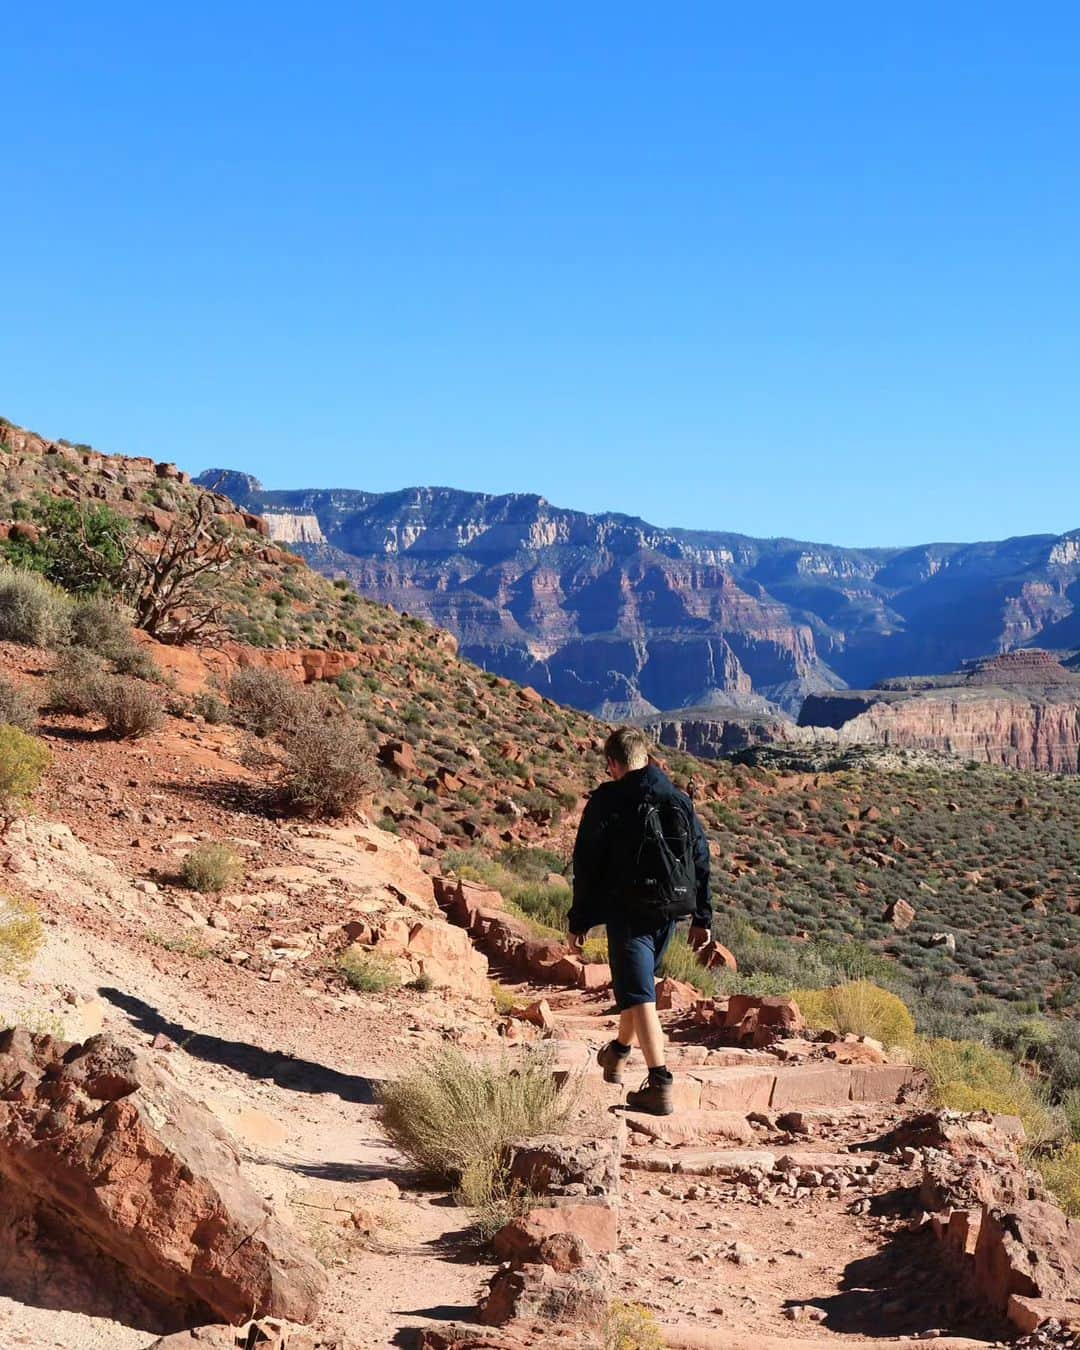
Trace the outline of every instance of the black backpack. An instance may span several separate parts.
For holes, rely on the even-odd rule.
[[[636,804],[623,836],[629,846],[623,861],[624,902],[639,915],[654,918],[659,923],[692,915],[696,909],[696,870],[694,860],[694,835],[691,808],[675,795],[656,796],[650,793]]]

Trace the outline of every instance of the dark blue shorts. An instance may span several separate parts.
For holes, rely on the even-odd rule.
[[[674,921],[668,921],[655,929],[643,930],[640,925],[631,927],[624,924],[609,922],[607,928],[609,960],[616,1003],[620,1011],[646,1003],[655,1003],[656,995],[655,984],[661,961],[675,927]]]

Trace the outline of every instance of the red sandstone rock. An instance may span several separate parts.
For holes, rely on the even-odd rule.
[[[671,1010],[681,1012],[691,1010],[701,999],[701,993],[693,985],[665,977],[656,983],[656,1008],[662,1011]]]
[[[174,1083],[164,1069],[105,1034],[73,1047],[17,1029],[0,1035],[0,1229],[4,1246],[18,1232],[18,1246],[0,1247],[6,1292],[17,1297],[40,1297],[41,1264],[33,1249],[33,1233],[64,1231],[67,1257],[85,1272],[96,1271],[101,1282],[116,1282],[116,1262],[149,1303],[193,1316],[238,1323],[267,1313],[305,1322],[314,1319],[326,1278],[312,1255],[242,1178],[234,1146],[218,1122]]]
[[[521,1218],[511,1221],[494,1236],[492,1247],[499,1259],[526,1263],[536,1260],[537,1247],[546,1238],[558,1233],[569,1233],[582,1240],[591,1252],[607,1252],[616,1250],[618,1243],[617,1217],[614,1208],[605,1202],[593,1203],[576,1203],[534,1208]]]
[[[903,900],[898,900],[889,905],[886,909],[883,917],[885,921],[890,923],[898,931],[905,931],[910,928],[916,917],[916,912],[910,904]]]
[[[553,1030],[555,1026],[555,1020],[549,1004],[546,999],[541,999],[532,1003],[525,1009],[524,1016],[528,1021],[542,1029],[548,1031]]]

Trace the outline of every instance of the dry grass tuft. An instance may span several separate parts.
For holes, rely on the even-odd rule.
[[[659,1325],[651,1311],[639,1304],[632,1304],[619,1301],[612,1303],[609,1307],[604,1327],[604,1350],[663,1350],[664,1342]]]
[[[51,761],[49,751],[41,741],[14,726],[0,724],[0,814],[10,817],[20,811],[38,786],[42,776]]]
[[[539,1051],[520,1063],[473,1061],[454,1048],[432,1051],[409,1073],[382,1086],[383,1124],[394,1144],[428,1175],[454,1187],[458,1202],[478,1210],[482,1229],[490,1231],[529,1199],[509,1182],[502,1165],[504,1150],[513,1140],[556,1132],[564,1125],[574,1105],[575,1093],[557,1087],[548,1055]]]
[[[865,980],[856,980],[826,989],[796,990],[793,995],[809,1026],[819,1030],[831,1030],[841,1034],[863,1035],[879,1041],[887,1047],[909,1048],[914,1042],[916,1031],[914,1018],[902,1000],[896,995]]]
[[[0,974],[11,977],[21,977],[29,967],[44,942],[44,930],[35,905],[31,901],[16,897],[0,894]]]
[[[223,843],[207,842],[199,845],[186,855],[182,864],[181,873],[185,886],[204,894],[219,894],[242,878],[244,869],[243,860],[233,849]]]

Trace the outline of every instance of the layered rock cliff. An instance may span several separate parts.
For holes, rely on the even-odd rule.
[[[1072,774],[1080,773],[1080,681],[1045,652],[1021,652],[975,663],[950,684],[936,682],[923,688],[851,691],[807,698],[799,718],[802,733],[842,745],[864,744],[944,752],[970,761],[1020,769]]]
[[[662,529],[637,518],[566,511],[535,495],[490,496],[441,488],[416,488],[385,494],[343,490],[267,491],[246,474],[210,469],[200,479],[247,509],[281,518],[291,544],[326,575],[347,577],[364,592],[453,630],[467,656],[488,668],[525,682],[560,701],[612,716],[694,708],[715,694],[760,693],[789,712],[797,712],[806,696],[850,686],[866,688],[889,676],[953,671],[966,659],[1033,643],[1064,648],[1080,645],[1080,617],[1075,602],[1080,573],[1080,533],[1028,537],[984,544],[934,544],[905,549],[851,549],[719,532]]]

